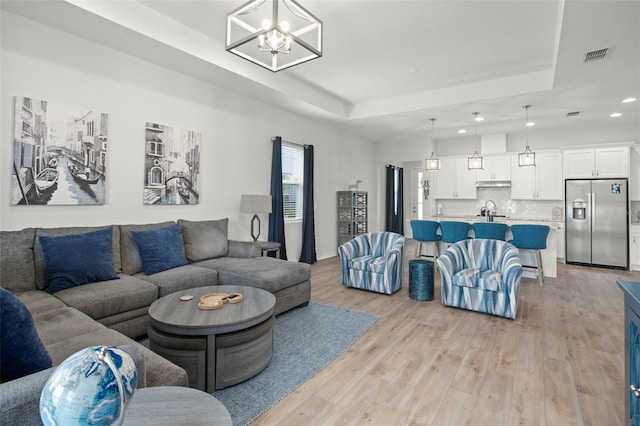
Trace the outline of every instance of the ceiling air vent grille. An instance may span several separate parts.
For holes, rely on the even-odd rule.
[[[575,112],[570,112],[565,115],[568,117],[574,117],[580,115],[581,112],[579,111],[573,111]]]
[[[585,57],[584,62],[589,62],[604,59],[607,54],[609,50],[609,48],[605,48],[603,49],[597,50],[585,53]]]

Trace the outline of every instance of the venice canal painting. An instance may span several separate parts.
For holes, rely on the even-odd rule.
[[[173,127],[147,122],[145,129],[145,176],[143,192],[143,204],[148,205],[154,204],[159,205],[198,204],[199,169],[201,134],[195,131],[181,129],[177,135]]]
[[[105,196],[108,114],[53,104],[48,101],[25,97],[15,97],[14,142],[12,181],[12,205],[89,205],[104,204]]]

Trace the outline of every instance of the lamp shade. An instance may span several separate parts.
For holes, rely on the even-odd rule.
[[[241,202],[240,209],[241,213],[249,213],[253,214],[266,213],[272,213],[272,203],[270,195],[260,195],[242,194],[241,198]]]

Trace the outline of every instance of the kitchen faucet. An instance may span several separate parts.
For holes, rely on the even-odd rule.
[[[493,218],[496,212],[496,206],[494,201],[493,200],[489,200],[485,203],[486,215],[487,217],[489,222],[493,222]]]

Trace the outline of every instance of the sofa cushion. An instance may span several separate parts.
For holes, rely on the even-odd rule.
[[[33,248],[35,235],[35,228],[29,228],[19,231],[0,231],[0,282],[2,287],[14,293],[36,289],[35,284],[35,272]]]
[[[0,381],[11,380],[43,370],[52,366],[52,361],[37,332],[33,318],[23,302],[13,294],[7,290],[0,288]]]
[[[119,227],[115,226],[111,227],[99,226],[101,227],[71,227],[49,228],[36,228],[35,232],[34,249],[35,275],[36,287],[39,289],[46,289],[48,285],[45,257],[39,239],[40,236],[59,236],[84,233],[108,228],[112,229],[113,261],[113,267],[117,274],[121,269],[120,244],[120,232]]]
[[[486,269],[474,268],[466,268],[455,273],[453,277],[453,284],[458,286],[471,287],[483,290],[498,291],[502,291],[503,285],[502,274],[499,272]]]
[[[147,307],[158,298],[158,288],[153,284],[128,275],[121,274],[119,280],[91,283],[78,287],[71,288],[57,292],[55,296],[61,300],[67,305],[75,308],[97,320],[140,308]]]
[[[45,312],[52,311],[58,309],[65,308],[66,306],[61,300],[45,291],[39,290],[33,290],[16,294],[20,300],[24,303],[32,315],[36,315]]]
[[[44,254],[50,293],[55,293],[61,290],[93,282],[112,280],[119,278],[114,271],[112,243],[113,230],[109,227],[101,230],[78,234],[59,236],[40,236],[39,240]]]
[[[142,262],[144,273],[150,275],[176,267],[186,265],[187,261],[185,255],[183,238],[179,224],[172,224],[172,225],[158,229],[142,231],[132,231],[131,235],[135,242]]]
[[[142,273],[136,274],[135,277],[152,283],[158,287],[159,292],[158,297],[162,297],[174,292],[193,288],[216,285],[218,284],[218,272],[215,270],[189,265],[184,265],[154,274],[150,275],[146,275]]]
[[[104,329],[104,326],[78,310],[70,307],[63,308],[32,315],[43,344],[48,345],[67,340],[80,335],[93,332]]]
[[[360,256],[362,257],[357,257],[351,260],[351,269],[371,272],[378,273],[383,273],[385,269],[386,262],[385,261],[385,257],[379,256]]]
[[[268,257],[248,258],[234,258],[223,257],[215,259],[211,259],[195,263],[192,265],[210,268],[218,271],[220,285],[245,285],[263,289],[273,293],[309,280],[311,276],[311,269],[309,264],[292,262]]]
[[[191,262],[195,262],[203,260],[227,256],[229,251],[228,230],[228,218],[217,220],[199,221],[177,220],[182,228],[186,257]]]
[[[176,222],[170,221],[166,222],[150,224],[130,225],[120,225],[120,251],[122,263],[122,271],[124,274],[133,275],[143,271],[143,265],[136,244],[131,235],[131,231],[140,231],[157,229],[174,224]]]

